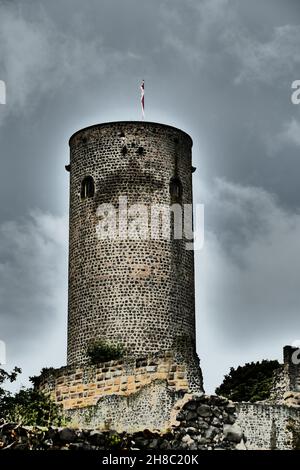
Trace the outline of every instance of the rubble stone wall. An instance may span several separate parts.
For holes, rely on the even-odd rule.
[[[300,423],[300,408],[278,404],[256,403],[245,403],[237,404],[237,410],[238,416],[237,423],[243,431],[247,439],[246,443],[247,449],[257,449],[286,450],[293,449],[293,434],[291,430],[291,425]]]
[[[108,430],[88,429],[72,426],[60,428],[23,427],[13,423],[3,423],[0,427],[0,449],[33,449],[50,450],[54,449],[75,450],[81,449],[92,450],[130,449],[139,450],[149,449],[174,450],[180,449],[197,450],[232,450],[240,447],[244,448],[242,431],[235,423],[236,418],[235,405],[226,399],[215,396],[198,395],[187,395],[178,405],[174,411],[173,421],[168,429],[163,432],[151,431],[147,429],[132,433],[115,431],[113,428]]]

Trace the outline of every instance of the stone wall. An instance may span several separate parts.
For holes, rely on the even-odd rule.
[[[114,448],[133,449],[175,449],[206,450],[236,449],[241,450],[289,450],[300,449],[300,408],[278,404],[256,403],[234,403],[222,397],[199,394],[189,394],[182,391],[171,391],[164,380],[156,379],[133,395],[105,396],[93,407],[67,410],[66,415],[72,418],[65,429],[23,428],[15,424],[0,424],[0,448],[78,449],[110,449]],[[123,410],[116,419],[106,420],[104,429],[100,422],[106,410],[110,410],[113,418],[115,410]],[[164,425],[159,431],[154,428],[157,422],[156,414]],[[141,427],[137,429],[135,425],[137,415],[140,419]],[[149,404],[149,395],[154,398],[154,406]]]
[[[134,430],[146,427],[153,429],[164,429],[170,417],[171,410],[175,404],[184,394],[192,391],[190,384],[190,375],[194,376],[191,363],[188,367],[185,362],[178,362],[173,354],[167,353],[161,356],[153,355],[138,359],[126,358],[96,365],[74,366],[66,366],[59,369],[46,370],[37,380],[37,385],[40,390],[51,395],[55,402],[63,407],[74,423],[83,426],[105,428],[108,424],[118,430]]]
[[[274,384],[271,391],[270,398],[269,402],[273,403],[272,402],[289,406],[300,406],[300,393],[298,383],[298,374],[295,373],[295,367],[290,368],[290,364],[286,363],[274,372]]]
[[[289,387],[287,391],[291,391],[300,392],[300,352],[299,348],[287,345],[283,348],[284,364],[284,368],[288,371],[289,381]]]
[[[187,372],[184,364],[177,364],[172,355],[166,355],[161,357],[150,356],[142,359],[124,359],[111,361],[97,365],[73,366],[66,366],[55,370],[51,369],[47,371],[40,377],[39,384],[39,390],[46,392],[50,392],[51,396],[58,404],[62,404],[64,409],[71,409],[84,407],[96,404],[100,397],[108,395],[122,395],[127,396],[133,394],[152,382],[157,379],[166,380],[170,389],[176,391],[180,390],[187,392],[189,389],[187,378]]]
[[[118,432],[136,432],[144,429],[164,431],[169,428],[172,417],[175,408],[179,407],[181,402],[185,400],[185,392],[181,390],[176,391],[175,389],[168,386],[167,380],[157,379],[153,379],[151,382],[146,384],[135,393],[123,395],[118,395],[114,394],[100,397],[96,404],[97,405],[67,410],[64,414],[70,419],[73,426],[82,427],[88,429],[113,429]]]
[[[286,345],[283,350],[283,356],[284,362],[274,375],[274,384],[272,388],[270,397],[272,401],[289,405],[300,405],[300,364],[298,364],[300,356],[298,348]]]
[[[273,384],[272,388],[270,392],[270,400],[277,403],[284,403],[284,394],[291,389],[291,384],[289,372],[289,368],[285,365],[280,365],[280,367],[274,371]]]
[[[278,404],[256,403],[253,404],[245,403],[236,404],[238,416],[236,423],[241,427],[247,439],[246,443],[247,449],[269,449],[273,450],[277,449],[282,450],[289,449],[293,449],[293,434],[290,429],[291,423],[300,423],[300,408]]]
[[[174,412],[173,423],[166,432],[152,432],[147,429],[134,433],[118,432],[111,430],[84,429],[76,427],[58,428],[24,427],[11,423],[3,423],[0,427],[0,449],[29,449],[52,450],[56,449],[71,450],[110,450],[115,449],[142,450],[146,449],[175,450],[185,449],[190,450],[212,450],[244,448],[242,431],[234,422],[236,418],[235,408],[234,404],[225,399],[218,397],[211,397],[198,394],[185,398]]]
[[[69,275],[68,360],[68,364],[83,363],[87,360],[86,353],[88,345],[97,338],[121,344],[129,355],[137,357],[151,353],[170,351],[185,355],[189,364],[195,353],[194,257],[193,250],[186,250],[186,240],[137,238],[98,239],[97,234],[98,217],[97,210],[101,203],[111,203],[120,212],[119,197],[126,196],[128,205],[143,204],[150,210],[153,204],[163,204],[168,206],[173,202],[170,192],[170,182],[173,177],[179,179],[182,189],[178,204],[192,204],[192,181],[191,138],[181,130],[161,124],[144,122],[118,122],[96,125],[79,131],[70,138],[70,218]],[[96,192],[92,198],[81,199],[81,183],[86,176],[93,177]],[[202,390],[202,376],[199,368],[193,379],[198,391]]]

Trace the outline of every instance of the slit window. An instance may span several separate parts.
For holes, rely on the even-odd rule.
[[[172,202],[180,202],[182,197],[182,192],[183,192],[181,180],[177,177],[173,177],[172,179],[171,177],[169,189],[170,189],[170,194]]]
[[[95,187],[93,178],[90,176],[88,176],[84,178],[81,185],[81,199],[92,198],[94,195],[95,191]]]

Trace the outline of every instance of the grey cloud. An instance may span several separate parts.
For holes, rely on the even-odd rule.
[[[257,29],[253,15],[249,15],[248,22],[243,13],[243,8],[239,8],[242,3],[235,0],[204,0],[200,2],[191,1],[181,2],[165,1],[161,7],[161,28],[165,45],[176,52],[193,67],[197,65],[204,69],[210,67],[209,60],[216,68],[218,63],[223,64],[224,59],[231,64],[234,83],[241,84],[245,81],[261,81],[268,85],[276,83],[281,79],[281,86],[286,84],[286,78],[295,75],[295,80],[299,68],[300,56],[298,45],[300,41],[300,26],[293,24],[293,16],[289,18],[292,24],[270,25],[267,36]],[[263,22],[267,8],[271,17],[272,2],[256,3],[251,9],[257,8],[257,15],[262,15]],[[185,28],[188,21],[190,28]]]
[[[184,3],[177,1],[166,0],[161,4],[160,27],[164,46],[171,51],[173,51],[193,68],[198,65],[203,68],[207,67],[207,60],[214,60],[214,54],[220,57],[223,46],[222,42],[226,33],[227,29],[230,29],[235,17],[235,12],[230,8],[231,0],[204,0],[200,2],[190,1]],[[190,28],[185,28],[188,22]]]
[[[202,341],[213,332],[216,340],[209,346],[212,354],[221,353],[225,343],[231,351],[243,349],[242,357],[256,344],[269,344],[270,350],[274,350],[272,345],[296,338],[300,327],[299,311],[300,307],[300,257],[299,250],[300,228],[300,213],[287,211],[281,207],[273,196],[260,188],[242,186],[219,180],[207,201],[205,212],[208,216],[205,235],[206,239],[203,251],[197,253],[197,303],[199,322],[205,321],[198,333],[199,348],[204,357],[205,367],[212,366],[210,352],[202,349]]]
[[[274,28],[271,38],[265,42],[257,41],[255,37],[244,36],[240,34],[236,36],[233,34],[230,41],[232,49],[239,60],[241,66],[241,70],[236,78],[236,83],[240,83],[246,80],[259,80],[267,84],[282,79],[281,83],[285,83],[284,78],[295,75],[295,80],[299,68],[300,60],[299,44],[300,40],[300,26],[287,24],[280,26]]]
[[[293,119],[285,124],[284,124],[282,132],[278,135],[278,136],[277,140],[280,146],[281,143],[282,145],[286,143],[298,147],[300,146],[300,124],[297,120],[293,118]]]
[[[67,257],[67,218],[54,216],[52,214],[36,211],[19,220],[4,221],[0,226],[0,300],[1,322],[0,337],[7,345],[7,360],[10,365],[17,364],[30,372],[32,367],[36,366],[36,362],[41,365],[48,362],[52,357],[55,361],[56,351],[60,351],[60,361],[64,360],[65,351],[66,317]]]
[[[104,45],[100,32],[97,36],[83,38],[78,36],[74,30],[67,34],[52,21],[42,6],[38,9],[31,10],[31,15],[29,19],[25,8],[20,8],[16,3],[1,7],[0,26],[1,55],[0,62],[8,89],[7,93],[8,97],[7,104],[11,112],[16,113],[22,111],[28,113],[45,94],[52,96],[60,89],[73,87],[78,82],[85,81],[90,77],[100,77],[113,67],[117,67],[126,62],[136,60],[134,54],[129,51],[125,53]]]
[[[175,125],[190,133],[194,141],[193,158],[197,171],[194,176],[194,201],[205,204],[206,242],[203,252],[197,253],[197,293],[198,345],[203,364],[208,389],[212,389],[231,365],[243,361],[279,355],[282,344],[299,337],[298,310],[299,223],[298,216],[300,204],[299,181],[300,166],[298,137],[299,107],[291,104],[291,83],[298,78],[299,51],[295,49],[299,41],[300,7],[298,0],[203,0],[107,1],[53,0],[0,2],[0,79],[7,83],[7,105],[0,105],[1,136],[0,210],[1,244],[0,251],[1,289],[0,337],[4,333],[9,346],[12,365],[24,362],[28,373],[44,365],[63,364],[65,351],[67,278],[66,239],[44,226],[46,219],[56,228],[66,223],[68,206],[68,175],[63,169],[68,160],[68,137],[77,129],[96,122],[140,118],[139,83],[142,77],[146,82],[146,119]],[[29,215],[38,206],[40,215]]]

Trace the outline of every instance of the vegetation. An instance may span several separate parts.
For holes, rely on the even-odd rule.
[[[13,382],[17,379],[17,375],[22,372],[20,368],[15,367],[12,372],[7,372],[3,369],[0,369],[0,419],[6,422],[12,422],[24,425],[33,426],[47,426],[51,425],[60,426],[65,424],[65,419],[62,414],[60,407],[53,402],[48,396],[33,388],[23,389],[14,394],[2,388],[2,384],[6,381]]]
[[[124,354],[124,350],[122,346],[117,344],[108,343],[102,340],[97,340],[88,346],[87,354],[92,364],[95,364],[112,360],[120,359]]]
[[[122,442],[122,441],[121,437],[117,434],[111,434],[113,435],[109,435],[107,439],[108,443],[107,441],[108,447],[109,449],[114,448],[118,448],[121,446]]]
[[[37,376],[33,376],[29,377],[30,382],[33,384],[34,388],[38,388],[38,387],[41,382],[43,378],[54,373],[55,373],[55,368],[51,367],[45,367],[47,368],[42,368],[39,375]]]
[[[281,366],[277,360],[262,360],[264,361],[253,363],[247,363],[243,366],[239,366],[237,369],[231,368],[229,374],[225,376],[223,382],[216,390],[216,395],[221,395],[237,402],[246,401],[254,402],[264,400],[270,398],[270,393],[273,383],[273,372]]]
[[[0,369],[0,400],[1,400],[6,396],[8,392],[4,389],[2,388],[2,384],[6,381],[13,382],[15,381],[19,373],[21,373],[21,369],[17,367],[15,367],[12,372],[8,372],[1,368]]]

